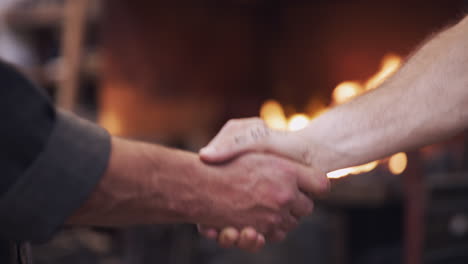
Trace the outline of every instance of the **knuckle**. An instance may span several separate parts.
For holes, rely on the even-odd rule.
[[[282,218],[278,215],[274,215],[276,214],[269,216],[267,220],[269,226],[271,227],[269,228],[274,228],[278,227],[281,223],[282,222]]]
[[[324,194],[329,192],[331,187],[331,184],[329,180],[326,176],[327,175],[322,175],[324,176],[321,176],[319,181],[318,182],[318,191],[320,194]]]
[[[278,158],[274,158],[274,163],[275,169],[277,169],[283,176],[284,177],[288,179],[297,177],[298,173],[299,174],[298,168],[299,167],[295,166],[287,160]]]
[[[231,119],[226,123],[226,127],[235,127],[239,125],[240,121],[240,119]]]
[[[284,191],[279,191],[275,193],[276,202],[280,207],[284,207],[291,203],[293,200],[293,193],[287,190],[282,190]]]
[[[312,162],[313,154],[314,153],[310,147],[308,146],[304,146],[301,148],[303,148],[301,152],[301,159],[304,164],[308,166],[312,166]]]

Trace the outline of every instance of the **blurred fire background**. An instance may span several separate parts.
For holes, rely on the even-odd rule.
[[[0,5],[0,57],[16,65],[49,93],[57,105],[101,124],[114,134],[196,151],[210,140],[228,119],[260,115],[273,127],[298,130],[311,119],[331,107],[372,88],[398,68],[410,53],[433,34],[461,18],[466,12],[468,1],[418,1],[324,0],[320,1],[290,0],[175,0],[1,0]],[[466,140],[463,134],[454,139],[410,153],[405,153],[360,167],[330,173],[333,183],[331,195],[317,202],[317,208],[285,242],[271,245],[256,255],[216,247],[215,243],[199,237],[193,225],[134,227],[123,230],[105,229],[66,229],[48,243],[34,246],[35,263],[94,263],[113,264],[164,263],[177,264],[200,263],[314,263],[347,264],[387,263],[468,263],[468,186]]]

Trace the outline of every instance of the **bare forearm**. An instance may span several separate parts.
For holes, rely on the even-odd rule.
[[[197,202],[195,180],[202,180],[192,175],[197,174],[197,167],[198,159],[196,155],[181,151],[166,148],[155,145],[121,139],[113,137],[111,156],[108,169],[100,182],[88,200],[69,220],[68,224],[108,226],[117,226],[139,224],[172,223],[189,221],[197,207],[201,203]]]
[[[312,209],[312,203],[307,196],[300,191],[299,186],[306,191],[320,193],[327,189],[326,177],[316,177],[309,179],[310,175],[316,174],[315,170],[296,163],[270,155],[248,154],[226,163],[211,165],[202,163],[197,155],[191,153],[144,143],[113,138],[111,155],[109,167],[102,179],[87,201],[66,222],[71,225],[120,226],[142,224],[175,223],[196,223],[216,227],[232,226],[239,228],[251,226],[275,239],[284,238],[284,232],[289,230],[297,224],[297,218],[309,214]]]
[[[416,148],[455,134],[468,126],[468,20],[465,19],[460,23],[440,34],[425,45],[416,53],[397,74],[379,88],[348,103],[335,108],[316,119],[304,130],[298,133],[310,143],[311,153],[309,162],[327,171],[360,164],[386,156],[395,152]]]

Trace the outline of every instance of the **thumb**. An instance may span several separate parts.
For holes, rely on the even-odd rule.
[[[272,132],[266,125],[263,120],[256,118],[247,118],[245,119],[230,120],[207,146],[201,149],[199,153],[202,160],[209,162],[222,162],[236,157],[246,152],[253,151],[263,151],[267,144],[268,138]]]
[[[229,121],[221,130],[215,138],[205,147],[201,149],[199,153],[202,160],[208,162],[222,162],[236,157],[244,153],[253,151],[260,152],[267,152],[293,160],[306,165],[310,165],[310,160],[313,153],[313,150],[302,131],[291,132],[278,130],[273,130],[267,127],[263,120],[256,118],[248,118]]]
[[[215,163],[222,162],[233,158],[240,155],[243,151],[242,150],[237,148],[235,149],[229,149],[225,147],[220,148],[220,149],[214,146],[209,145],[199,150],[199,155],[202,160],[206,162]]]

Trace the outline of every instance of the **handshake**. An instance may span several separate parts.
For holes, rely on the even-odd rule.
[[[200,158],[205,164],[222,169],[220,176],[229,182],[229,187],[214,191],[218,194],[211,208],[219,212],[213,214],[198,225],[200,233],[210,239],[216,239],[222,247],[230,247],[235,246],[248,251],[254,252],[262,248],[267,241],[280,241],[284,239],[287,233],[298,225],[300,218],[310,214],[313,209],[312,196],[321,196],[329,190],[329,182],[324,171],[320,171],[312,161],[313,148],[301,131],[292,132],[272,130],[259,118],[249,118],[229,121],[212,141],[204,148],[200,150]]]

